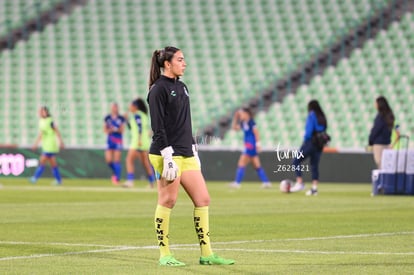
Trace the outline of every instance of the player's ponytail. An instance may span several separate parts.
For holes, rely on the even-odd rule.
[[[135,99],[132,103],[137,109],[146,114],[148,113],[148,111],[145,103],[143,99],[139,98]]]
[[[147,112],[147,108],[146,105],[143,99],[139,98],[138,100],[137,98],[137,106],[140,111],[146,114],[147,114],[148,110]]]
[[[168,46],[160,50],[155,50],[152,55],[149,82],[149,89],[161,75],[161,68],[164,68],[164,65],[165,61],[171,61],[175,53],[180,50],[180,49],[170,46]]]
[[[160,60],[161,52],[160,50],[155,50],[153,53],[151,63],[150,73],[149,82],[149,89],[161,75],[161,68],[159,60]]]

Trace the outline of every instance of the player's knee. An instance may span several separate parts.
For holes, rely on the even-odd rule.
[[[195,202],[195,206],[199,207],[208,206],[210,205],[210,197],[208,196],[203,196],[205,197],[200,198]]]
[[[210,197],[208,197],[204,199],[203,203],[205,206],[209,206],[210,204]]]
[[[169,208],[173,208],[174,207],[176,203],[177,197],[173,195],[168,194],[159,198],[159,204]]]

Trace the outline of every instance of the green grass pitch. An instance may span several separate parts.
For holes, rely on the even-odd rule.
[[[262,190],[259,183],[244,183],[240,190],[230,190],[225,182],[208,182],[212,202],[210,208],[210,226],[213,249],[221,256],[236,259],[236,264],[232,266],[202,266],[198,264],[199,250],[192,222],[192,204],[183,190],[171,215],[170,240],[176,258],[186,263],[186,268],[158,267],[158,253],[153,225],[153,215],[156,204],[156,192],[145,189],[146,182],[137,182],[135,188],[128,189],[112,186],[108,180],[66,180],[63,187],[50,186],[51,179],[41,179],[37,185],[30,185],[26,180],[0,178],[0,274],[414,274],[414,197],[394,196],[371,197],[369,184],[320,184],[318,197],[306,197],[303,193],[281,194],[276,186],[269,190]]]

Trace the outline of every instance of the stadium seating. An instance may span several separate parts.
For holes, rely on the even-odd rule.
[[[300,0],[288,1],[261,0],[223,1],[218,0],[198,1],[185,0],[163,1],[100,0],[90,2],[83,8],[77,7],[70,16],[64,15],[56,25],[49,25],[43,32],[33,35],[27,43],[20,42],[14,50],[2,52],[1,59],[4,66],[0,66],[3,96],[10,99],[4,106],[3,112],[9,123],[18,127],[10,127],[2,140],[7,143],[29,144],[36,131],[35,109],[41,104],[48,104],[61,127],[68,145],[77,146],[103,145],[102,119],[111,101],[120,102],[122,109],[126,110],[126,105],[133,97],[146,95],[149,60],[153,49],[169,44],[177,45],[184,49],[189,67],[184,79],[191,89],[194,131],[200,132],[203,127],[239,105],[278,78],[289,72],[300,62],[332,42],[345,31],[372,14],[378,8],[386,4],[385,0],[362,0],[340,1],[321,0],[309,1]],[[283,111],[293,112],[282,104]],[[292,135],[280,134],[287,139]],[[292,122],[286,122],[288,128]]]
[[[310,99],[315,98],[319,100],[325,111],[329,121],[329,131],[332,136],[331,146],[346,148],[362,148],[367,145],[367,140],[376,112],[374,105],[375,98],[381,94],[387,97],[404,134],[414,133],[414,120],[411,114],[414,103],[414,92],[412,84],[414,80],[414,40],[412,34],[414,27],[414,18],[412,13],[407,13],[399,23],[393,23],[387,31],[383,31],[373,40],[368,41],[363,48],[354,50],[350,58],[341,60],[337,67],[330,67],[322,76],[314,78],[310,84],[301,86],[296,95],[289,96],[281,103],[274,103],[267,113],[261,112],[256,116],[263,137],[262,144],[271,148],[280,142],[286,147],[293,147],[301,145],[306,114],[306,104]],[[240,147],[242,140],[241,136],[231,131],[222,142],[215,143]]]
[[[0,1],[0,37],[6,35],[9,30],[13,30],[22,27],[24,23],[30,20],[37,18],[41,13],[50,9],[58,3],[63,3],[69,0],[15,0],[11,1]]]

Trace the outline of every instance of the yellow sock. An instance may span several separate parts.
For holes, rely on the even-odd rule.
[[[158,204],[155,213],[155,226],[158,243],[160,251],[160,257],[163,257],[171,254],[169,247],[169,222],[171,210],[172,209],[159,205]]]
[[[205,257],[209,256],[213,253],[211,248],[209,227],[209,210],[208,206],[204,206],[206,207],[195,207],[194,212],[194,224],[195,228],[198,238],[201,250],[201,256]]]

